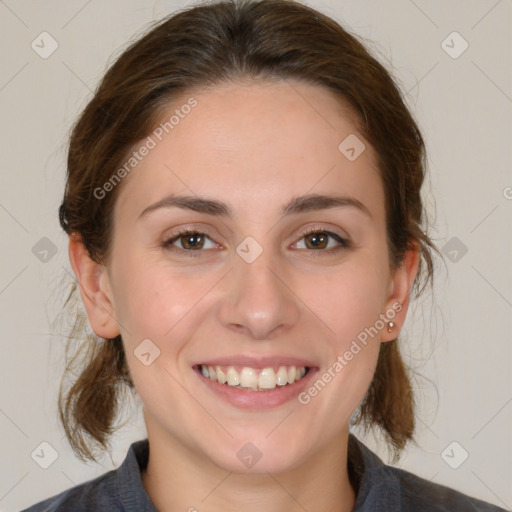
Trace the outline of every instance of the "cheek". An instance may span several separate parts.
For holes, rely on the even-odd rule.
[[[125,342],[131,350],[145,338],[160,340],[173,338],[172,351],[180,351],[179,340],[187,341],[186,329],[190,329],[189,336],[199,326],[202,317],[209,313],[204,309],[209,302],[210,313],[224,300],[229,300],[229,287],[215,297],[214,305],[211,291],[222,276],[220,271],[201,272],[200,277],[189,272],[179,272],[164,261],[142,252],[138,254],[132,251],[132,256],[119,257],[113,276],[116,318],[120,324]],[[331,345],[330,358],[333,350],[340,354],[361,333],[375,325],[385,303],[388,274],[387,264],[372,251],[361,250],[348,256],[344,263],[315,273],[288,269],[286,281],[297,298],[293,299],[302,311],[301,321],[322,323]],[[167,343],[164,350],[170,350]]]
[[[125,258],[122,263],[118,265],[114,278],[115,286],[114,291],[117,320],[121,323],[125,338],[135,340],[141,338],[162,338],[192,310],[194,306],[207,291],[208,287],[207,279],[198,280],[190,276],[182,276],[161,261],[153,262],[146,256],[138,258]]]
[[[318,344],[322,354],[322,367],[311,385],[299,397],[299,401],[308,413],[317,418],[324,418],[321,433],[327,437],[336,435],[340,424],[347,424],[351,416],[363,399],[372,381],[381,345],[380,332],[383,324],[379,317],[383,312],[386,285],[385,270],[377,271],[370,266],[359,264],[348,265],[324,280],[325,288],[323,294],[318,287],[310,287],[311,308],[318,312],[318,316],[329,329],[328,343]]]
[[[303,278],[302,291],[297,294],[301,297],[308,297],[305,301],[329,329],[338,349],[342,349],[351,340],[356,338],[358,334],[375,325],[381,314],[386,301],[388,281],[388,271],[386,265],[372,257],[366,257],[361,256],[341,266],[327,275]],[[382,329],[382,321],[377,326]]]
[[[152,262],[146,254],[140,261],[135,258],[127,259],[117,268],[115,293],[117,319],[122,326],[122,334],[128,365],[138,393],[146,406],[153,411],[162,410],[162,403],[173,403],[181,412],[181,417],[185,417],[187,410],[187,401],[183,399],[183,391],[178,382],[182,380],[179,365],[182,352],[193,333],[198,321],[198,315],[205,314],[201,305],[201,299],[212,285],[213,278],[198,279],[190,276],[179,275],[168,266],[156,261]]]
[[[322,361],[323,367],[318,377],[322,382],[317,385],[318,390],[323,389],[323,384],[328,384],[330,398],[324,397],[323,404],[333,410],[345,411],[354,409],[362,399],[372,379],[381,345],[380,333],[386,323],[381,319],[386,301],[388,280],[388,269],[385,263],[371,255],[361,254],[329,275],[307,282],[301,296],[309,296],[308,305],[318,316],[327,329],[329,342],[322,347],[323,355]],[[311,390],[314,395],[319,391]]]

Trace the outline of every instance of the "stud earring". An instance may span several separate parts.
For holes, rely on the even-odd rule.
[[[395,326],[395,323],[391,321],[386,325],[388,325],[388,329],[387,329],[390,334]]]

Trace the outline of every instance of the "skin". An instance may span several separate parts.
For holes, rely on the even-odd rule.
[[[396,339],[403,325],[418,264],[417,250],[408,251],[399,269],[390,269],[386,235],[384,195],[373,149],[358,131],[355,116],[324,88],[293,81],[227,84],[192,94],[198,104],[123,182],[115,206],[111,250],[104,266],[91,261],[78,236],[70,237],[70,257],[94,333],[108,339],[121,333],[134,383],[141,398],[151,451],[147,471],[143,473],[143,485],[159,510],[216,510],[317,511],[352,510],[356,496],[347,476],[348,421],[366,393],[374,372],[380,344]],[[391,334],[384,327],[306,406],[293,399],[277,407],[260,410],[241,409],[219,399],[206,387],[191,366],[199,361],[233,355],[301,357],[316,364],[320,376],[345,352],[360,332],[369,327],[396,302],[402,305]],[[176,208],[160,208],[138,218],[142,211],[169,194],[195,195],[223,201],[234,211],[232,219]],[[351,206],[314,210],[281,217],[281,208],[294,197],[309,193],[355,197],[370,213]],[[172,252],[164,243],[186,226],[209,235],[202,250]],[[311,239],[300,231],[309,226],[350,238],[351,246],[333,251],[340,244],[331,237],[327,248],[311,248]],[[355,134],[367,147],[355,161],[349,161],[337,148],[349,134]],[[264,250],[254,262],[246,263],[235,249],[247,236],[253,237]],[[148,337],[160,350],[160,356],[149,366],[142,365],[133,352]],[[251,469],[243,466],[236,453],[250,440],[263,455]],[[188,93],[170,106],[170,113],[190,97]],[[177,251],[184,246],[174,242]]]

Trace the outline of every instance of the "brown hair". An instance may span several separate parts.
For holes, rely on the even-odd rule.
[[[357,113],[361,132],[376,151],[385,194],[390,265],[398,266],[406,250],[416,243],[422,258],[414,290],[419,294],[432,278],[434,246],[423,229],[424,211],[420,193],[425,171],[424,143],[420,132],[390,74],[369,52],[359,40],[326,15],[291,0],[219,1],[192,7],[166,18],[126,50],[109,69],[73,129],[70,140],[65,195],[59,212],[61,227],[69,234],[78,233],[92,258],[102,264],[108,256],[113,207],[120,185],[99,200],[95,192],[107,182],[123,163],[131,148],[151,132],[164,108],[174,98],[193,89],[246,78],[267,80],[292,78],[327,88]],[[71,445],[80,458],[96,460],[91,447],[105,449],[119,408],[122,388],[133,388],[120,336],[110,340],[100,339],[89,333],[79,351],[69,362],[67,374],[79,367],[80,377],[67,389],[62,380],[59,398],[60,417]],[[414,434],[414,399],[409,378],[396,342],[381,344],[375,376],[357,414],[357,422],[369,427],[380,426],[396,456]],[[83,326],[78,319],[72,337],[84,338]]]

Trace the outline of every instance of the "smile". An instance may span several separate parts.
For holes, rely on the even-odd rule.
[[[238,354],[207,360],[199,361],[193,365],[194,372],[207,391],[223,402],[235,407],[248,410],[263,410],[281,406],[287,403],[296,403],[297,397],[311,382],[319,371],[319,367],[313,361],[284,355],[260,356]]]
[[[308,372],[308,367],[302,366],[280,366],[275,368],[270,367],[259,369],[245,366],[239,370],[232,366],[225,367],[219,366],[211,366],[201,364],[198,369],[204,377],[216,382],[238,389],[246,391],[268,391],[273,390],[277,387],[281,387],[289,385],[301,380]]]

